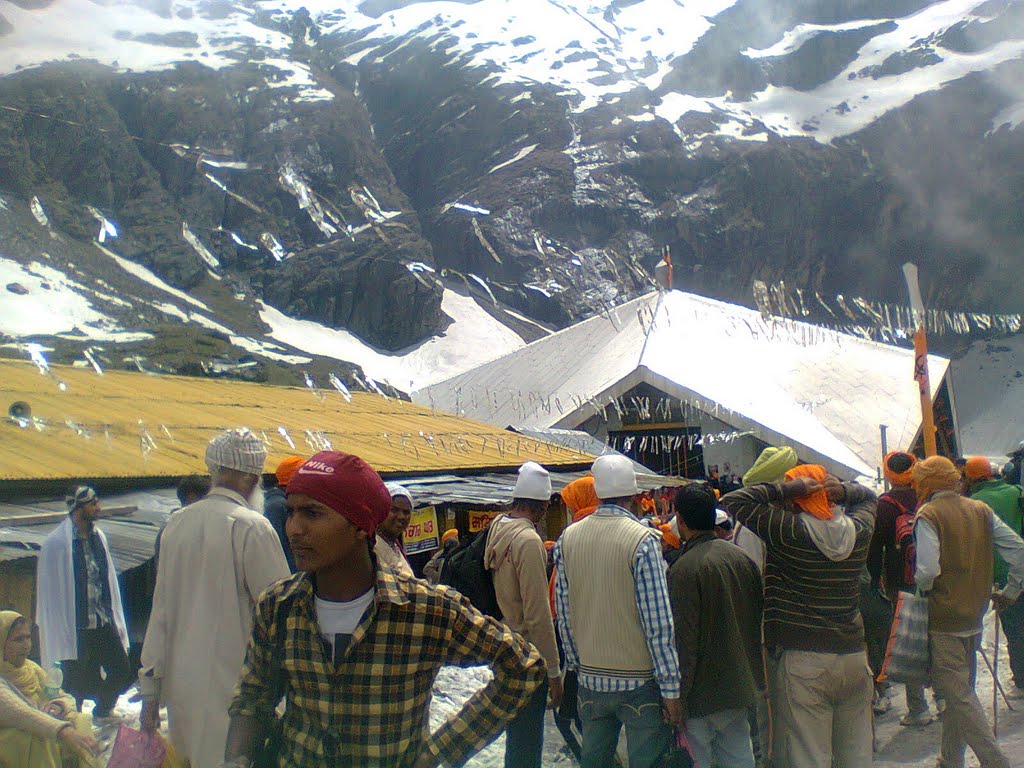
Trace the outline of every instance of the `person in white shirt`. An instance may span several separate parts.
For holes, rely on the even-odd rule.
[[[404,534],[409,525],[414,504],[413,496],[406,488],[396,483],[387,483],[386,486],[392,499],[390,512],[387,517],[377,528],[374,552],[379,562],[384,563],[402,576],[413,578],[414,574],[406,556],[403,540]]]
[[[920,502],[915,525],[916,559],[915,584],[929,600],[929,643],[933,687],[947,701],[943,719],[941,766],[945,768],[963,768],[966,746],[970,746],[985,768],[1009,768],[1010,763],[994,738],[975,691],[976,655],[984,617],[990,598],[998,609],[1016,602],[1024,585],[1024,542],[985,503],[960,496],[961,473],[950,460],[936,455],[914,465],[913,484]],[[998,551],[1010,568],[1006,586],[993,594],[993,551]]]
[[[190,762],[191,768],[218,768],[222,762],[229,723],[228,708],[242,668],[257,597],[269,586],[291,574],[279,540],[270,522],[263,516],[261,478],[266,453],[262,441],[245,427],[218,434],[207,447],[206,458],[213,486],[208,496],[174,514],[163,532],[152,614],[144,642],[138,688],[144,702],[140,725],[149,733],[158,730],[160,702],[167,705],[170,738],[179,755]]]

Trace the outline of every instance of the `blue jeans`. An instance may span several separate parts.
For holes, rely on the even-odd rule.
[[[581,686],[579,690],[579,710],[583,725],[582,768],[607,768],[613,764],[620,731],[623,725],[626,729],[628,748],[628,763],[631,768],[658,768],[672,747],[673,735],[671,727],[663,721],[661,697],[658,686],[653,680],[632,691],[613,693],[596,692]]]
[[[536,690],[529,702],[520,710],[506,728],[505,768],[541,768],[542,762],[544,724],[549,684],[545,681],[540,688]]]
[[[722,768],[754,768],[755,764],[752,746],[747,708],[716,712],[704,717],[687,720],[685,730],[693,753],[695,765],[701,768],[711,768],[716,765]]]

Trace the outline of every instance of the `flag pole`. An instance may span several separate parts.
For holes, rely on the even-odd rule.
[[[928,366],[928,352],[926,332],[926,313],[919,285],[917,265],[907,263],[902,266],[908,289],[915,326],[914,339],[915,360],[914,367],[914,377],[919,387],[922,416],[922,434],[924,443],[925,457],[937,455],[936,432]]]

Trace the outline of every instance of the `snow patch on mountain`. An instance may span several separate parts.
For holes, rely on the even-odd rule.
[[[736,0],[704,0],[682,3],[672,0],[649,0],[619,9],[612,3],[579,3],[550,0],[481,0],[475,3],[435,2],[416,3],[374,18],[359,12],[359,2],[331,3],[339,9],[323,15],[323,29],[330,34],[348,35],[354,30],[365,30],[346,61],[355,65],[370,55],[382,58],[396,51],[386,47],[394,38],[418,36],[467,65],[496,70],[491,84],[540,82],[563,87],[579,95],[579,111],[591,108],[607,98],[630,91],[660,66],[690,50],[712,25],[711,18],[735,4]],[[291,5],[291,0],[280,0],[279,6]]]
[[[651,112],[674,124],[688,112],[719,114],[723,120],[715,134],[748,140],[765,140],[768,135],[757,128],[762,125],[779,136],[804,136],[825,143],[860,130],[889,111],[905,105],[918,95],[940,89],[947,83],[974,72],[985,71],[1024,55],[1024,39],[1005,40],[977,53],[954,52],[929,43],[956,24],[970,18],[984,0],[950,0],[934,4],[905,18],[860,20],[830,25],[800,24],[784,33],[779,41],[767,48],[742,50],[742,54],[754,60],[790,55],[821,34],[844,32],[890,22],[896,25],[895,30],[875,36],[861,48],[855,60],[831,81],[811,90],[769,86],[746,101],[735,101],[732,96],[696,97],[682,93],[667,93]],[[892,56],[906,51],[927,49],[936,55],[933,63],[886,77],[872,73]],[[1008,123],[1015,125],[1016,112],[1008,111],[993,127]]]
[[[181,62],[196,61],[215,70],[252,59],[262,60],[267,72],[267,87],[295,87],[299,101],[330,100],[334,95],[319,86],[305,65],[273,54],[288,51],[292,41],[285,33],[254,24],[257,5],[233,5],[227,14],[220,5],[198,0],[176,0],[168,5],[173,13],[164,16],[129,0],[111,0],[102,4],[86,0],[61,0],[41,8],[23,8],[7,0],[0,0],[0,15],[8,20],[12,28],[3,38],[3,55],[0,59],[0,76],[52,61],[87,59],[125,71],[156,71],[170,68]]]
[[[378,381],[385,381],[404,391],[414,391],[465,371],[526,345],[520,337],[481,308],[474,299],[446,288],[442,301],[442,310],[454,320],[445,333],[396,354],[381,353],[348,331],[332,329],[315,322],[291,318],[269,305],[260,303],[260,317],[271,329],[269,336],[278,341],[309,353],[354,363],[362,367],[366,374]]]
[[[98,243],[94,243],[99,250],[114,260],[117,265],[130,274],[156,288],[205,311],[209,311],[209,307],[204,303],[196,299],[190,295],[168,284],[146,267],[122,257]]]
[[[640,87],[658,91],[677,63],[713,28],[719,15],[736,5],[737,0],[646,0],[625,6],[606,0],[586,4],[555,0],[482,0],[472,3],[443,1],[413,2],[380,15],[366,10],[363,0],[253,0],[226,8],[200,0],[175,0],[168,15],[160,15],[129,0],[98,4],[88,0],[63,0],[43,8],[28,9],[0,0],[0,12],[14,29],[4,36],[0,75],[55,59],[88,58],[123,69],[156,70],[191,60],[216,68],[247,62],[258,63],[269,88],[294,89],[296,102],[333,99],[304,62],[292,60],[292,37],[261,25],[286,24],[299,9],[307,9],[324,38],[340,44],[339,59],[352,66],[369,60],[384,61],[417,40],[446,56],[448,64],[479,68],[489,86],[548,84],[562,89],[577,111],[613,104]],[[992,5],[984,0],[943,0],[902,18],[856,19],[834,24],[797,23],[770,46],[736,51],[751,61],[797,56],[804,46],[823,35],[847,33],[887,23],[896,27],[867,41],[846,69],[829,82],[811,90],[770,86],[741,101],[728,92],[704,98],[670,92],[629,118],[635,123],[660,117],[675,124],[686,111],[720,113],[722,128],[713,134],[745,140],[766,138],[765,129],[782,136],[808,136],[824,143],[858,131],[888,111],[956,79],[1024,55],[1024,40],[1006,39],[985,50],[969,53],[947,50],[937,40],[952,26],[981,16]],[[928,62],[897,74],[879,77],[878,68],[894,54],[929,52]],[[307,35],[306,45],[320,44]]]
[[[125,331],[114,319],[97,310],[85,295],[89,291],[59,270],[38,262],[31,262],[28,266],[0,255],[0,289],[3,293],[3,299],[0,303],[0,333],[17,338],[44,335],[70,334],[96,341],[129,342],[152,338],[152,334]]]

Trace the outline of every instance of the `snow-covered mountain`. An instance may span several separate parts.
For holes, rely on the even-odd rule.
[[[1024,3],[1001,0],[497,0],[462,1],[358,0],[0,0],[0,283],[21,286],[0,302],[0,332],[23,341],[87,326],[89,342],[140,346],[148,357],[188,371],[211,356],[250,354],[266,363],[326,370],[334,358],[363,365],[365,373],[407,391],[514,348],[533,337],[645,291],[662,245],[672,246],[678,286],[748,303],[753,279],[890,300],[901,296],[896,266],[911,257],[921,263],[930,300],[940,306],[1019,312],[1024,293],[1018,280],[1024,236]],[[32,321],[12,305],[45,308],[54,302],[43,283],[66,298],[67,313],[43,311]],[[55,344],[55,355],[78,355],[79,348]],[[196,348],[197,336],[217,343]]]

